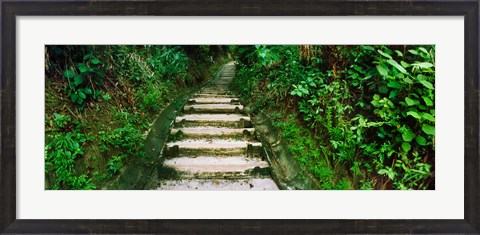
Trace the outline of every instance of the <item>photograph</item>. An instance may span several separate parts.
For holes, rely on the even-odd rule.
[[[45,190],[178,190],[228,191],[299,190],[435,190],[435,45],[291,45],[45,45],[45,137],[44,158]]]
[[[192,0],[118,1],[107,0],[66,2],[41,0],[29,1],[4,0],[0,3],[2,27],[0,78],[0,234],[478,234],[480,230],[480,177],[479,32],[480,0],[344,1],[335,0],[255,1],[218,0],[205,3]]]

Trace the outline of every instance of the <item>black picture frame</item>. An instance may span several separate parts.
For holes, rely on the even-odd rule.
[[[351,1],[287,0],[205,0],[200,2],[195,0],[125,1],[51,1],[45,0],[15,1],[1,1],[1,34],[0,129],[1,133],[0,172],[0,233],[42,233],[46,234],[61,233],[113,233],[117,234],[130,233],[153,234],[287,234],[352,233],[480,233],[480,226],[479,188],[480,184],[479,169],[479,0],[467,0],[373,1],[363,0]],[[464,164],[465,174],[464,209],[465,215],[463,220],[24,220],[16,219],[16,51],[16,16],[59,16],[89,16],[102,15],[119,16],[130,15],[203,16],[361,16],[367,15],[398,16],[463,16],[465,20],[464,30],[465,56],[465,98],[465,149]]]

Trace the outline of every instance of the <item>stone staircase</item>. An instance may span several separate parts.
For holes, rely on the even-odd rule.
[[[261,158],[260,153],[262,144],[255,139],[255,131],[249,117],[243,114],[244,107],[234,95],[229,91],[228,87],[234,76],[235,68],[233,63],[228,63],[225,67],[219,78],[201,90],[190,99],[183,109],[183,113],[176,117],[174,126],[171,130],[170,142],[166,143],[164,167],[174,170],[175,178],[162,180],[158,189],[163,190],[279,190],[270,175],[270,168],[268,162]]]

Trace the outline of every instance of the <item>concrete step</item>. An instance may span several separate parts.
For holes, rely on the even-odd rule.
[[[217,89],[228,90],[230,85],[230,83],[226,84],[222,83],[215,83],[210,85],[207,87],[202,88],[205,89]]]
[[[239,103],[239,99],[235,98],[191,98],[193,99],[189,99],[188,102],[190,104],[224,104]]]
[[[157,190],[175,190],[180,191],[193,190],[210,191],[212,190],[219,191],[223,190],[228,191],[242,191],[249,190],[253,191],[274,190],[279,190],[278,186],[275,183],[272,179],[268,178],[254,178],[250,179],[189,179],[167,180],[160,181]]]
[[[194,95],[194,98],[238,98],[238,97],[232,94],[211,94],[199,92]]]
[[[262,144],[258,142],[239,140],[211,139],[213,140],[205,139],[186,139],[180,141],[170,142],[166,144],[165,153],[168,158],[172,158],[180,156],[190,157],[201,156],[221,156],[223,157],[236,156],[259,157]]]
[[[176,173],[161,181],[157,189],[164,190],[279,190],[272,178],[268,162],[262,159],[262,143],[256,141],[255,130],[252,126],[250,117],[240,114],[244,108],[236,95],[232,94],[229,88],[235,75],[235,62],[226,65],[219,78],[203,88],[193,96],[183,108],[185,115],[175,117],[174,127],[170,132],[170,142],[166,143],[163,153],[165,167]]]
[[[171,128],[171,135],[175,135],[180,132],[182,137],[193,138],[205,138],[209,139],[216,138],[233,138],[237,139],[242,138],[253,138],[255,129],[253,128],[225,128],[209,126],[204,127],[200,127],[180,128]]]
[[[184,111],[186,111],[190,113],[239,113],[243,112],[243,105],[223,104],[195,104],[191,105],[185,105],[184,107]]]
[[[250,117],[238,114],[188,114],[181,116],[177,116],[175,120],[175,126],[180,127],[210,126],[226,127],[241,128],[246,128],[251,127],[251,121]]]
[[[194,158],[186,157],[180,157],[169,159],[164,162],[164,166],[174,169],[177,172],[176,177],[183,178],[195,178],[199,179],[212,178],[241,178],[264,177],[269,177],[270,171],[268,163],[260,158],[249,158],[242,156],[223,157],[202,156]]]
[[[216,95],[231,95],[232,93],[230,91],[218,89],[202,89],[199,93],[205,94]]]

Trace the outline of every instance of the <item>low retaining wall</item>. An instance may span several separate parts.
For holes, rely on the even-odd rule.
[[[261,140],[265,156],[269,163],[272,169],[272,175],[277,184],[280,189],[289,189],[312,190],[321,189],[320,183],[308,172],[301,168],[293,157],[288,148],[288,145],[282,141],[281,130],[275,127],[269,117],[262,112],[255,115],[251,114],[252,120],[256,131],[257,137]]]

